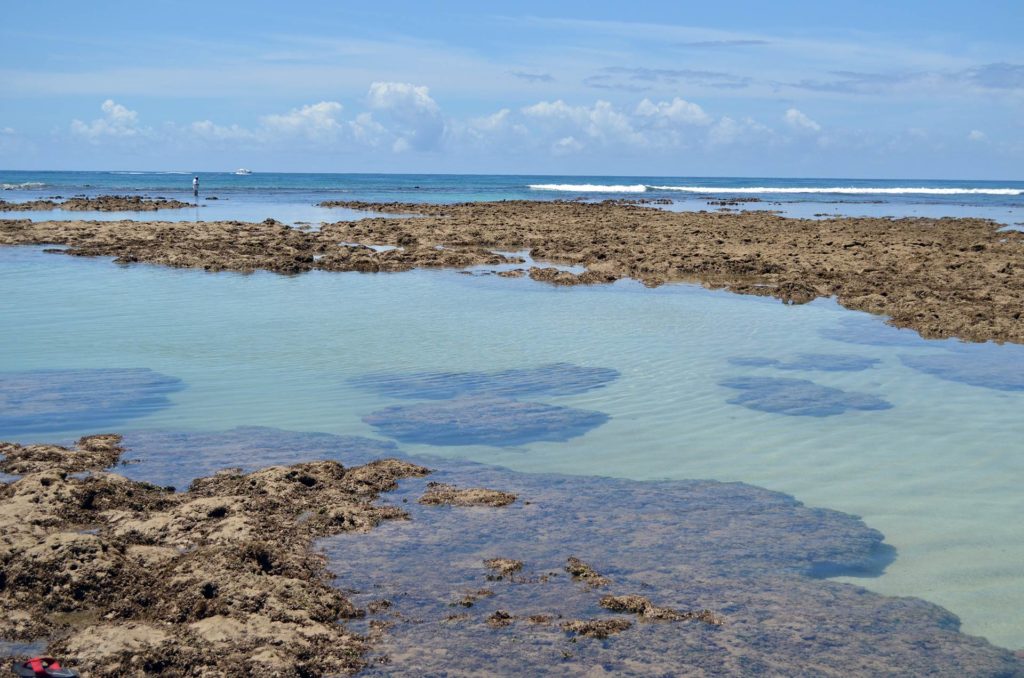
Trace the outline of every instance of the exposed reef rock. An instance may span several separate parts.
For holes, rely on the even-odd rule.
[[[616,612],[626,612],[635,614],[643,621],[682,621],[695,620],[716,626],[721,626],[724,622],[722,618],[709,610],[690,611],[680,612],[671,608],[655,606],[648,598],[637,595],[629,595],[613,596],[609,595],[601,598],[600,603],[601,607]]]
[[[611,580],[601,575],[588,564],[576,557],[569,557],[566,564],[565,569],[572,577],[575,580],[581,581],[592,587],[599,587],[607,585]]]
[[[574,620],[561,623],[560,628],[565,632],[590,638],[604,639],[627,630],[632,626],[632,622],[621,619],[590,619],[588,620]]]
[[[497,490],[482,488],[469,488],[461,489],[449,484],[432,482],[428,484],[427,490],[417,502],[427,505],[444,505],[468,507],[475,506],[484,506],[497,507],[506,506],[516,501],[516,495],[510,493]]]
[[[366,531],[384,520],[405,517],[400,509],[372,504],[380,493],[394,488],[397,479],[427,474],[423,467],[391,459],[351,468],[329,461],[271,467],[250,474],[228,471],[196,481],[186,494],[99,471],[117,459],[119,437],[106,435],[83,438],[74,450],[55,446],[3,446],[6,467],[27,474],[0,490],[0,637],[17,640],[50,637],[48,652],[60,655],[89,676],[215,676],[226,675],[309,676],[354,672],[363,667],[367,641],[337,622],[364,614],[330,585],[323,559],[309,551],[311,540],[344,531]],[[86,469],[93,473],[68,475]]]
[[[1002,230],[996,222],[979,219],[878,218],[792,219],[761,212],[729,213],[671,212],[633,204],[507,201],[445,205],[329,201],[321,204],[405,215],[326,224],[317,232],[302,232],[271,221],[258,224],[235,222],[174,223],[0,221],[0,244],[63,244],[72,255],[112,256],[122,263],[141,261],[172,266],[241,271],[266,270],[291,274],[317,269],[339,271],[398,271],[418,267],[464,267],[481,264],[523,263],[521,259],[493,253],[526,250],[537,260],[587,269],[581,274],[534,266],[530,277],[558,284],[595,283],[630,277],[652,286],[674,281],[693,281],[746,294],[771,295],[790,303],[802,303],[830,295],[849,308],[890,316],[893,325],[912,328],[928,338],[956,336],[971,341],[997,340],[1024,343],[1024,265],[1024,233]],[[350,243],[371,243],[399,248],[384,252]]]
[[[192,204],[162,197],[152,198],[140,196],[131,196],[105,195],[90,198],[82,197],[74,197],[58,202],[49,199],[24,202],[9,202],[0,200],[0,212],[17,211],[45,211],[54,210],[77,211],[150,211],[187,208],[194,207]]]

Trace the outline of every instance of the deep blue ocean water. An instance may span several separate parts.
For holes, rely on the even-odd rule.
[[[948,181],[905,179],[864,180],[854,179],[661,177],[502,175],[349,174],[255,173],[243,176],[228,172],[60,172],[0,171],[0,199],[15,201],[61,196],[106,194],[110,193],[156,195],[190,201],[192,176],[200,176],[200,218],[278,219],[285,222],[335,220],[341,217],[312,207],[326,199],[447,203],[473,200],[642,198],[673,200],[664,208],[685,210],[722,209],[708,200],[757,198],[759,202],[743,202],[741,209],[775,210],[791,216],[808,217],[841,215],[868,216],[972,216],[990,218],[1008,226],[1024,223],[1024,181]],[[195,218],[194,213],[182,214],[180,218]]]

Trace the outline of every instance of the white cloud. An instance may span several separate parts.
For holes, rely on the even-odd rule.
[[[821,125],[796,108],[790,108],[785,113],[783,117],[783,121],[792,128],[801,131],[820,132],[822,129]]]
[[[584,145],[573,137],[569,136],[560,139],[552,145],[552,152],[557,155],[567,155],[581,151],[584,147]]]
[[[225,126],[218,125],[209,120],[192,122],[188,127],[188,131],[194,136],[205,140],[214,141],[234,141],[253,140],[256,136],[252,131],[236,124]]]
[[[773,134],[772,130],[766,126],[749,117],[737,120],[728,116],[724,116],[708,130],[708,141],[712,146],[733,144],[738,142],[759,141],[771,138]]]
[[[497,112],[488,116],[471,119],[470,124],[473,129],[489,132],[499,130],[507,126],[509,123],[511,112],[509,108],[503,108]]]
[[[697,104],[675,97],[671,102],[661,101],[656,104],[650,100],[645,98],[637,106],[635,111],[636,115],[643,117],[662,124],[666,123],[692,125],[706,125],[711,123],[711,117]]]
[[[979,130],[975,129],[976,130],[971,130],[967,136],[968,140],[976,142],[983,142],[987,140],[987,135],[983,132]]]
[[[429,94],[429,88],[406,83],[392,82],[375,82],[371,84],[367,99],[369,106],[374,109],[397,110],[411,110],[434,114],[440,113],[439,107]]]
[[[393,144],[393,148],[397,153],[412,148],[419,150],[430,150],[436,148],[441,142],[445,132],[446,125],[439,106],[431,96],[427,87],[397,82],[373,82],[370,87],[367,97],[367,102],[370,108],[380,112],[397,138]]]
[[[4,128],[0,128],[0,134],[10,135],[15,133],[14,129],[10,127],[2,127]]]
[[[90,124],[77,119],[72,121],[71,126],[72,133],[95,143],[104,137],[113,138],[127,138],[134,137],[148,133],[149,129],[138,126],[138,113],[110,99],[106,99],[101,106],[102,117],[95,119]]]
[[[559,99],[553,102],[541,102],[521,109],[524,115],[537,121],[547,127],[548,131],[560,132],[563,138],[581,135],[608,145],[622,145],[645,146],[647,142],[644,136],[635,129],[628,115],[616,110],[609,101],[599,100],[592,106],[572,106]]]
[[[360,144],[372,147],[378,146],[383,138],[387,137],[387,132],[386,128],[374,119],[371,113],[364,112],[357,115],[353,120],[348,123],[353,141]]]
[[[263,127],[271,134],[303,137],[311,141],[321,142],[335,140],[345,128],[339,117],[343,109],[342,104],[332,101],[322,101],[315,104],[303,106],[283,114],[265,115],[261,120]]]

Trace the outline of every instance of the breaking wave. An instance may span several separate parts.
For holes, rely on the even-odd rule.
[[[906,194],[937,195],[995,195],[1014,196],[1024,194],[1024,189],[1000,188],[945,188],[923,187],[713,187],[685,186],[649,186],[651,190],[674,191],[708,194],[799,194],[819,193],[840,194],[887,194],[891,195]]]
[[[745,187],[674,186],[637,184],[630,185],[575,184],[529,184],[531,190],[602,193],[642,193],[648,191],[669,191],[702,194],[826,194],[887,195],[984,195],[1017,196],[1024,194],[1024,189],[1006,188],[954,188],[932,187],[768,187],[761,186]]]
[[[4,183],[0,184],[0,190],[17,190],[41,188],[45,186],[46,184],[42,182],[23,182],[25,183],[15,184]]]

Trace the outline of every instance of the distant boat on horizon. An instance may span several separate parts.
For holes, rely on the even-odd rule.
[[[248,169],[242,168],[235,170],[235,175],[244,176],[251,175],[252,171]]]

